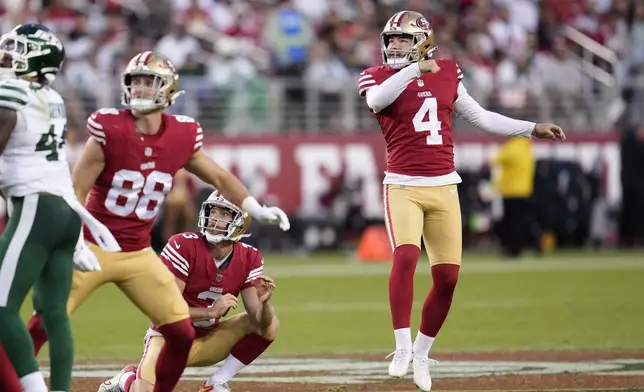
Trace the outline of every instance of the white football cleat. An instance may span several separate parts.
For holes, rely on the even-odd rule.
[[[102,383],[99,387],[97,392],[122,392],[120,387],[119,384],[119,380],[122,373],[120,372],[114,376],[110,379]]]
[[[232,392],[230,388],[227,383],[217,383],[213,385],[210,385],[207,381],[202,384],[202,385],[199,391],[200,392]]]
[[[412,357],[412,349],[397,349],[387,356],[388,359],[392,355],[394,356],[389,366],[388,371],[390,376],[395,378],[399,378],[403,377],[407,374]]]
[[[419,389],[426,392],[431,390],[432,382],[429,370],[430,365],[436,364],[438,362],[429,358],[422,356],[417,355],[413,357],[413,378],[414,382]]]
[[[127,366],[114,376],[110,379],[102,383],[99,387],[97,392],[123,392],[119,384],[121,377],[130,373],[136,373],[137,368],[131,365]]]

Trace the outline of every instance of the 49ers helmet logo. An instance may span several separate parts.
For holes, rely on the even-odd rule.
[[[416,20],[416,25],[420,28],[427,30],[428,30],[431,28],[429,23],[427,19],[423,17],[421,17]]]
[[[169,69],[173,72],[176,72],[176,70],[174,66],[170,61],[166,59],[166,61],[164,63],[165,67]]]

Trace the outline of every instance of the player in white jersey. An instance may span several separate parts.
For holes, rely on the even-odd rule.
[[[64,150],[66,126],[65,104],[60,95],[50,87],[64,61],[65,53],[61,41],[46,27],[35,24],[19,25],[0,37],[0,66],[5,77],[0,83],[0,190],[9,205],[10,218],[0,240],[0,341],[26,392],[47,392],[47,387],[38,367],[31,338],[19,315],[20,308],[30,289],[34,290],[34,307],[43,320],[50,340],[51,384],[52,391],[70,391],[73,356],[73,341],[66,306],[71,286],[73,265],[82,270],[95,270],[100,268],[93,254],[85,245],[81,238],[81,219],[101,238],[103,249],[118,252],[120,248],[108,229],[91,216],[76,198]],[[11,391],[12,386],[2,385],[1,391]]]

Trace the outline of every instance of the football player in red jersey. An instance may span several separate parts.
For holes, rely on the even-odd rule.
[[[448,314],[458,277],[462,250],[461,215],[456,184],[462,181],[455,169],[453,151],[452,113],[456,113],[468,122],[488,132],[508,136],[566,140],[561,127],[547,123],[538,124],[512,119],[484,109],[469,95],[461,80],[464,74],[452,59],[430,59],[435,48],[433,31],[423,14],[411,11],[401,11],[392,16],[387,22],[381,34],[383,65],[366,69],[359,77],[358,90],[379,123],[386,142],[387,154],[387,171],[383,184],[385,220],[394,258],[389,284],[389,296],[396,346],[388,373],[393,377],[403,377],[413,360],[414,381],[421,390],[430,390],[429,353],[433,342]],[[431,266],[433,285],[424,303],[420,328],[413,345],[411,340],[410,321],[413,298],[413,277],[420,254],[420,237],[424,240]]]
[[[287,217],[280,208],[261,206],[237,178],[211,160],[202,149],[202,129],[194,119],[184,116],[173,116],[162,112],[183,92],[178,90],[178,75],[173,65],[164,57],[154,52],[142,52],[132,58],[122,76],[122,102],[126,109],[102,109],[92,114],[87,121],[87,130],[90,137],[72,174],[76,194],[79,200],[86,201],[86,209],[113,233],[123,252],[105,253],[96,244],[102,238],[93,238],[91,232],[85,228],[85,238],[89,240],[89,245],[79,247],[74,257],[90,267],[90,272],[75,271],[67,309],[70,314],[98,287],[107,282],[114,282],[143,313],[153,321],[165,342],[159,353],[156,369],[155,392],[171,392],[184,370],[194,335],[188,307],[176,285],[173,275],[159,262],[159,258],[150,247],[150,233],[152,224],[167,194],[171,190],[174,174],[183,167],[220,191],[226,198],[261,222],[277,224],[285,231],[291,227]],[[39,317],[34,314],[28,325],[37,353],[48,338]],[[13,369],[1,368],[0,372],[7,377],[15,377]]]
[[[223,364],[202,386],[200,392],[230,392],[227,382],[242,369],[261,355],[275,339],[278,327],[278,321],[270,300],[275,284],[270,278],[263,276],[263,260],[260,250],[238,241],[247,236],[246,231],[251,220],[250,216],[215,191],[202,205],[198,221],[201,233],[183,233],[171,236],[161,254],[161,258],[167,268],[174,275],[177,285],[189,307],[191,320],[195,328],[197,337],[190,351],[188,366],[212,366],[223,360]],[[135,390],[142,392],[152,391],[155,381],[155,369],[164,340],[153,322],[146,335],[143,356],[138,366],[129,366],[100,386],[98,392],[129,392]],[[237,297],[241,294],[246,312],[222,320],[228,311],[237,307]]]

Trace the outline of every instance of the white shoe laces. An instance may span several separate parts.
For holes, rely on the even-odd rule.
[[[416,356],[415,359],[417,360],[413,362],[414,367],[419,367],[426,368],[428,372],[429,371],[429,367],[438,364],[438,361],[427,357]]]
[[[411,354],[411,350],[405,349],[398,349],[393,352],[384,358],[387,359],[393,355],[394,355],[394,357],[393,361],[396,362],[401,362],[405,361],[405,357],[409,356]]]

